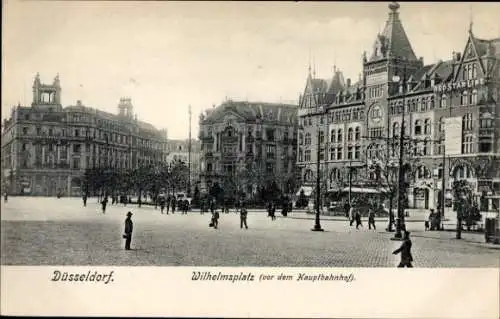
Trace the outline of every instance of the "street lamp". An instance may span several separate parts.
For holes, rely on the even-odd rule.
[[[395,239],[402,239],[402,229],[405,228],[404,221],[404,210],[403,195],[405,191],[404,173],[403,162],[404,143],[405,123],[405,99],[406,65],[405,65],[402,79],[396,74],[392,79],[393,83],[401,83],[402,87],[402,117],[400,134],[399,143],[399,158],[398,181],[398,198],[397,215],[396,232],[394,236]]]
[[[316,209],[315,224],[313,229],[310,230],[314,231],[324,231],[321,226],[320,221],[320,155],[321,151],[320,136],[320,120],[318,117],[317,132],[317,138],[316,171]]]

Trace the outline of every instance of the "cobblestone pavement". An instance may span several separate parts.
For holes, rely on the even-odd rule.
[[[387,222],[378,222],[379,230],[367,230],[367,222],[360,231],[348,226],[348,221],[336,220],[325,220],[321,223],[326,232],[311,232],[314,220],[298,218],[279,218],[272,222],[265,213],[250,211],[248,219],[249,230],[239,229],[239,216],[233,213],[221,215],[219,229],[215,230],[208,227],[210,215],[192,211],[186,215],[177,214],[163,215],[152,207],[126,207],[109,205],[106,214],[102,214],[95,198],[90,199],[85,209],[80,199],[32,198],[11,197],[8,202],[1,205],[1,263],[7,265],[104,265],[209,266],[358,267],[394,267],[398,262],[398,257],[390,253],[401,244],[389,239],[394,235],[384,231]],[[463,233],[464,240],[456,240],[452,232],[424,232],[422,222],[409,222],[407,227],[412,231],[414,267],[500,267],[500,250],[486,248],[478,245],[480,235]],[[129,210],[133,211],[134,233],[131,251],[124,251],[122,236],[125,213]],[[303,213],[297,212],[290,215],[307,217]]]

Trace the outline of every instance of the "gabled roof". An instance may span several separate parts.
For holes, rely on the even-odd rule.
[[[380,45],[383,52],[373,52],[370,61],[373,61],[384,57],[391,56],[395,58],[403,58],[412,61],[417,59],[410,42],[406,34],[399,16],[398,10],[400,6],[396,1],[388,5],[390,10],[388,19],[382,33],[378,35],[374,46]]]

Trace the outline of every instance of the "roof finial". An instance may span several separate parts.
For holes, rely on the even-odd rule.
[[[309,47],[309,54],[308,69],[308,75],[311,76],[311,50]]]
[[[388,5],[389,9],[393,12],[391,13],[396,13],[397,11],[400,7],[399,3],[394,1],[395,2],[392,2]]]
[[[315,62],[315,58],[313,55],[313,78],[316,78],[316,67]]]
[[[472,33],[473,23],[473,17],[472,6],[472,2],[469,6],[469,27],[468,32],[471,33]]]

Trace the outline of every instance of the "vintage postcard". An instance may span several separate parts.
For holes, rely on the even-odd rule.
[[[301,2],[37,1],[3,0],[2,24],[1,185],[1,315],[273,317],[441,318],[499,318],[500,229],[500,5],[496,3]]]

